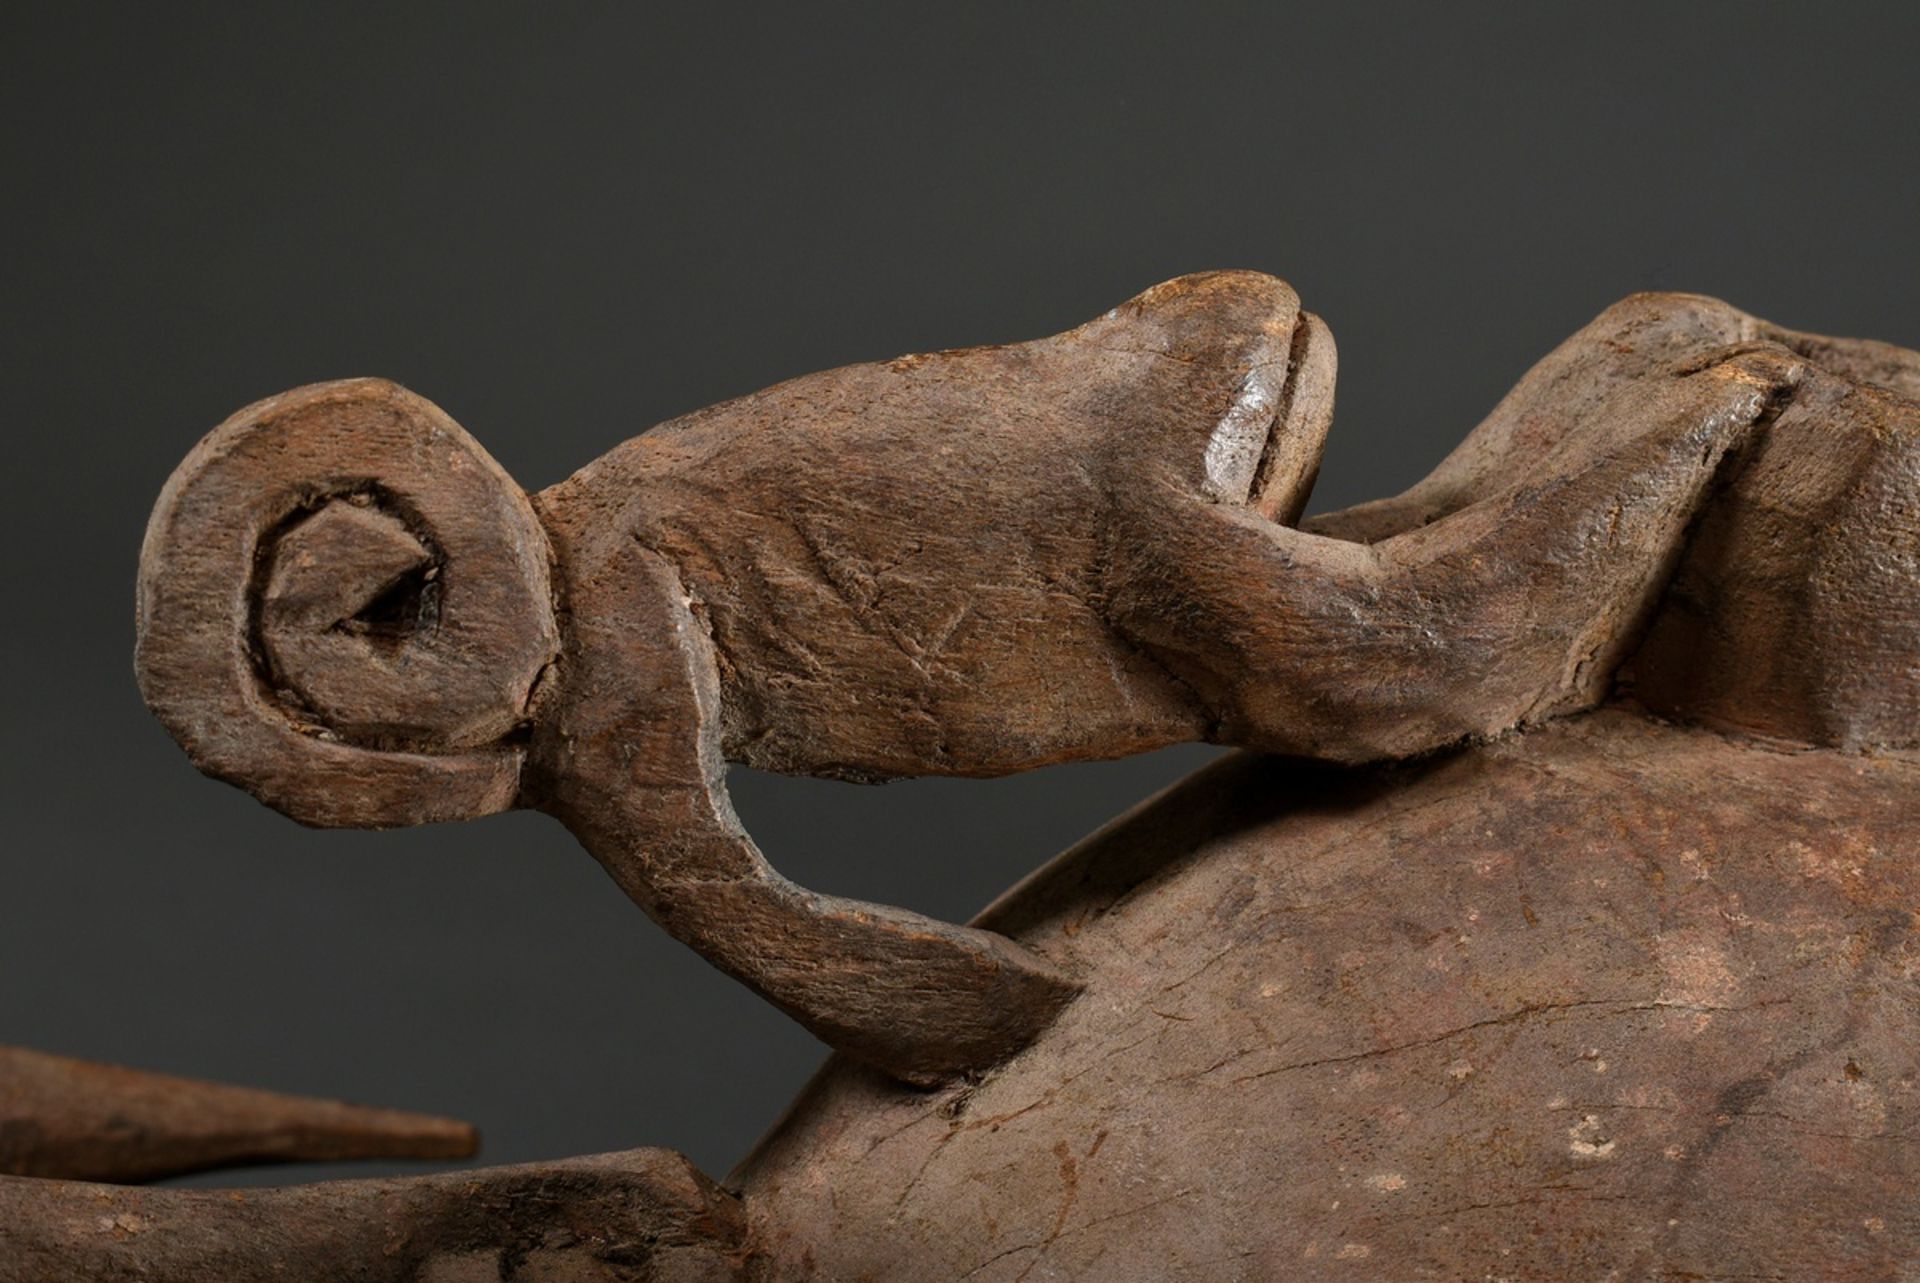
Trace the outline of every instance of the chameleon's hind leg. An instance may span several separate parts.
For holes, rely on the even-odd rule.
[[[542,715],[527,786],[528,800],[562,818],[630,896],[673,935],[785,1011],[829,1045],[904,1081],[929,1085],[958,1072],[987,1068],[1026,1045],[1079,989],[1075,981],[1039,955],[995,933],[949,924],[900,909],[814,894],[778,876],[744,832],[727,798],[716,740],[717,682],[709,641],[692,617],[677,579],[663,560],[625,539],[589,574],[611,608],[573,619],[568,689],[592,693]]]

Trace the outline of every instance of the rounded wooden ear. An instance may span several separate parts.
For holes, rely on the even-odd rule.
[[[164,488],[148,525],[139,571],[136,670],[147,703],[203,771],[241,787],[300,822],[328,826],[385,827],[490,813],[515,804],[522,751],[517,742],[535,684],[558,650],[546,536],[524,493],[467,433],[431,403],[386,380],[360,379],[307,386],[249,406],[213,431],[181,463]]]

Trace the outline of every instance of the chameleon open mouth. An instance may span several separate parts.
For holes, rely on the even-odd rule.
[[[1277,399],[1247,503],[1263,517],[1288,525],[1296,524],[1307,505],[1317,476],[1333,413],[1336,370],[1336,350],[1330,330],[1318,316],[1302,310],[1293,328],[1285,377]]]

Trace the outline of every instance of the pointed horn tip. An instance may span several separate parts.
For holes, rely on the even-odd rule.
[[[460,1160],[476,1155],[480,1133],[471,1123],[447,1117],[216,1083],[0,1046],[0,1172],[130,1180],[245,1163],[379,1159]]]
[[[362,1156],[419,1159],[466,1159],[479,1153],[480,1131],[474,1124],[453,1118],[382,1109],[358,1109],[349,1107],[356,1117],[336,1120],[330,1128],[323,1123],[324,1139],[340,1144],[365,1146]]]
[[[321,1098],[262,1093],[251,1110],[229,1116],[219,1126],[233,1136],[272,1147],[287,1161],[332,1161],[374,1159],[458,1160],[473,1157],[479,1150],[479,1131],[472,1123],[448,1117],[373,1106],[357,1105]]]

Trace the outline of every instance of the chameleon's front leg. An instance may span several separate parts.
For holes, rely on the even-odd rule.
[[[785,1011],[829,1045],[905,1081],[930,1085],[957,1072],[986,1068],[1027,1044],[1079,987],[1039,955],[991,932],[956,926],[902,910],[815,894],[780,878],[744,832],[727,799],[717,741],[718,683],[710,642],[692,614],[679,580],[665,560],[625,538],[604,556],[581,555],[562,540],[557,550],[570,567],[574,598],[594,605],[568,615],[567,669],[542,716],[523,791],[526,800],[561,819],[635,901],[672,934]]]
[[[1781,406],[1800,374],[1800,360],[1784,347],[1742,345],[1721,354],[1650,367],[1641,377],[1592,384],[1551,380],[1539,389],[1536,426],[1556,439],[1527,468],[1431,521],[1367,545],[1277,526],[1244,507],[1167,499],[1130,508],[1117,533],[1112,615],[1119,630],[1155,655],[1215,712],[1217,741],[1274,752],[1349,761],[1412,755],[1473,735],[1494,734],[1540,716],[1590,707],[1606,694],[1614,666],[1637,637],[1727,456]]]

